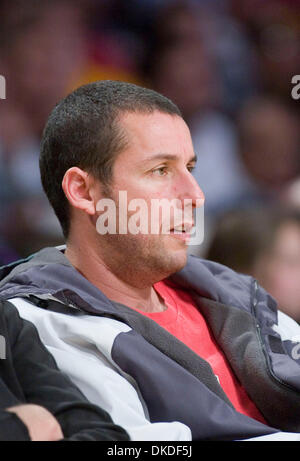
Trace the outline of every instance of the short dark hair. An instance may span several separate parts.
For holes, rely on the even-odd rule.
[[[150,89],[126,82],[105,80],[89,83],[78,88],[59,102],[50,115],[44,130],[41,143],[40,164],[41,179],[44,190],[57,216],[62,228],[64,235],[67,239],[70,227],[70,207],[62,188],[62,181],[65,173],[69,168],[76,166],[92,174],[104,184],[108,185],[112,175],[112,169],[116,156],[126,147],[126,137],[118,122],[122,114],[133,112],[151,113],[157,110],[164,113],[181,116],[180,110],[171,100]]]

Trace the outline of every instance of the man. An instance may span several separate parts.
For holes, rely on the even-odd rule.
[[[43,135],[40,164],[43,186],[61,224],[66,240],[66,247],[44,249],[27,259],[2,268],[0,294],[18,308],[21,315],[35,323],[43,341],[54,355],[60,368],[65,371],[91,401],[108,410],[114,421],[126,429],[132,440],[237,440],[263,436],[278,437],[279,431],[292,432],[291,437],[297,438],[300,427],[298,412],[300,386],[299,361],[287,333],[298,334],[291,320],[277,313],[275,301],[249,277],[237,274],[223,266],[187,256],[187,247],[194,222],[190,212],[203,203],[203,194],[191,173],[196,160],[188,127],[173,103],[156,92],[123,82],[104,81],[92,83],[79,88],[59,103],[50,116]],[[174,205],[166,218],[165,207],[153,220],[154,200],[163,200]]]
[[[53,358],[41,342],[35,327],[29,322],[20,318],[15,307],[8,302],[0,302],[0,441],[56,441],[65,439],[72,440],[107,440],[128,440],[128,436],[123,429],[114,425],[106,412],[86,401],[81,393],[57,367]]]

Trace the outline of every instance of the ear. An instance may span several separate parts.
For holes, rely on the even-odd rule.
[[[77,167],[72,167],[66,171],[62,183],[62,187],[67,198],[71,206],[75,208],[83,211],[92,216],[96,213],[96,209],[92,191],[93,182],[93,178],[86,172]]]

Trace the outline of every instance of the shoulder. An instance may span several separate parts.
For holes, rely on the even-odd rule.
[[[174,275],[171,279],[180,284],[194,290],[203,296],[222,303],[243,308],[248,310],[252,300],[254,291],[255,281],[251,276],[239,273],[221,264],[190,255],[186,265],[181,271]]]

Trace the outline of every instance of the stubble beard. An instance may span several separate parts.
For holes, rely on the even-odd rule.
[[[165,236],[133,235],[110,235],[101,236],[101,246],[103,251],[105,245],[105,263],[115,275],[134,286],[144,287],[157,282],[167,277],[183,268],[186,263],[186,250],[182,249],[181,252],[168,250],[168,252],[162,242]]]
[[[120,234],[118,232],[114,234],[99,235],[99,250],[106,266],[120,279],[134,286],[142,288],[153,284],[167,277],[183,268],[187,260],[187,248],[183,243],[175,242],[169,234],[139,234],[135,235],[130,233]],[[110,198],[115,201],[117,210],[117,223],[119,216],[119,210],[118,201],[112,192],[108,188],[105,191],[106,198]]]

